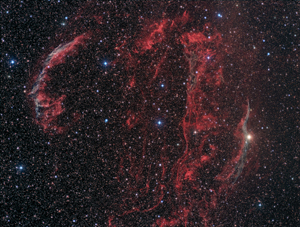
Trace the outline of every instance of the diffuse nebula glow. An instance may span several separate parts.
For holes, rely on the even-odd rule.
[[[56,134],[64,133],[82,117],[82,112],[77,101],[68,107],[68,97],[74,88],[65,87],[60,89],[58,94],[47,88],[51,81],[56,79],[51,72],[54,68],[74,66],[69,57],[82,59],[75,61],[84,69],[92,59],[96,59],[101,51],[96,48],[107,32],[115,42],[106,45],[115,51],[104,79],[112,75],[110,80],[119,85],[115,91],[119,96],[110,95],[110,102],[122,103],[118,116],[121,122],[118,131],[114,131],[116,138],[121,138],[122,146],[117,148],[118,166],[115,176],[119,185],[120,195],[119,201],[111,205],[111,213],[108,218],[109,226],[129,226],[134,214],[138,223],[138,213],[148,214],[154,218],[151,225],[156,226],[211,226],[215,210],[217,210],[220,197],[225,194],[241,174],[246,160],[249,143],[245,139],[247,122],[249,118],[249,105],[244,118],[235,118],[235,123],[231,124],[234,113],[230,112],[228,106],[234,102],[225,89],[229,82],[223,72],[223,60],[226,54],[221,35],[210,23],[199,22],[193,11],[176,9],[179,13],[175,13],[167,6],[172,13],[163,13],[161,17],[147,18],[141,16],[133,17],[112,7],[109,12],[104,10],[96,4],[89,19],[90,23],[86,30],[71,41],[56,48],[47,58],[30,94],[30,98],[34,100],[36,113],[36,122],[42,126],[45,132]],[[139,20],[139,29],[133,33],[116,22],[127,19],[131,24],[135,20]],[[78,75],[65,75],[71,81],[89,77],[88,74],[93,71],[100,74],[96,66],[91,68]],[[113,18],[112,23],[115,31],[109,33],[105,25],[106,17]],[[69,119],[68,123],[57,124],[59,117],[65,113]],[[110,108],[102,101],[103,108]],[[75,18],[84,18],[81,13]],[[155,123],[160,118],[160,124]],[[193,6],[196,10],[200,7]]]
[[[54,97],[47,93],[47,82],[52,79],[48,73],[54,67],[58,65],[63,65],[66,61],[67,55],[78,56],[78,48],[81,44],[82,47],[86,38],[88,37],[84,34],[77,37],[72,41],[66,44],[60,45],[52,51],[44,62],[42,72],[38,76],[35,82],[29,95],[29,97],[33,99],[35,104],[36,120],[37,123],[42,126],[45,132],[49,132],[54,131],[59,134],[64,132],[66,129],[66,127],[56,125],[56,120],[57,116],[61,115],[65,110],[63,103],[67,95],[64,94],[58,97]],[[78,115],[74,113],[73,121],[78,121]]]

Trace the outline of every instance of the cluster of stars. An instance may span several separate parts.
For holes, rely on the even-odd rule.
[[[295,159],[291,160],[286,157],[285,163],[286,173],[282,170],[281,174],[276,172],[269,172],[270,178],[270,182],[259,189],[259,192],[264,192],[262,201],[257,200],[251,205],[257,208],[249,212],[245,211],[245,217],[256,210],[260,212],[264,211],[265,217],[263,221],[276,222],[270,224],[287,226],[293,224],[290,220],[293,218],[298,218],[297,213],[292,213],[298,206],[294,204],[299,186],[297,176],[290,176],[289,180],[293,181],[293,187],[289,187],[287,181],[283,181],[285,176],[296,169],[299,158],[297,154],[298,147],[293,150],[296,139],[295,135],[292,130],[299,128],[294,120],[298,118],[293,115],[298,109],[294,91],[298,88],[295,74],[299,68],[298,61],[296,57],[299,49],[296,41],[291,40],[296,34],[298,26],[296,21],[292,20],[294,14],[299,15],[298,11],[293,12],[290,8],[284,9],[281,16],[280,11],[281,6],[284,7],[284,2],[278,8],[274,2],[270,5],[270,14],[264,7],[259,13],[259,7],[254,3],[255,15],[260,17],[260,21],[262,25],[251,25],[251,20],[249,20],[250,25],[255,26],[255,30],[259,35],[265,39],[260,38],[252,48],[259,52],[263,44],[266,51],[256,53],[259,57],[261,54],[267,63],[259,62],[263,66],[268,63],[269,65],[265,66],[269,73],[270,77],[267,84],[261,84],[265,86],[260,92],[260,101],[266,105],[266,111],[263,111],[264,116],[270,117],[270,113],[267,114],[267,110],[274,106],[274,116],[266,120],[266,124],[274,121],[274,127],[270,124],[270,127],[275,133],[268,137],[273,137],[271,142],[265,140],[263,141],[269,149],[260,144],[257,152],[265,153],[269,152],[268,161],[270,165],[279,161],[279,156],[288,152]],[[3,53],[7,52],[6,56],[2,59],[7,68],[6,79],[14,79],[7,82],[2,82],[3,95],[2,99],[5,107],[5,111],[0,112],[2,124],[7,128],[2,132],[17,132],[13,135],[5,136],[3,140],[3,145],[10,147],[23,141],[28,148],[10,152],[3,153],[3,175],[7,174],[7,179],[3,185],[2,190],[4,194],[3,201],[6,203],[5,199],[13,201],[11,203],[7,203],[3,209],[7,214],[2,216],[2,221],[12,222],[18,220],[20,225],[27,225],[17,216],[19,215],[26,218],[30,218],[31,213],[26,213],[29,207],[34,207],[35,202],[34,198],[41,201],[38,195],[42,188],[30,186],[33,180],[24,178],[22,182],[28,181],[28,187],[32,188],[32,192],[27,189],[23,191],[23,186],[15,181],[17,178],[12,177],[10,160],[13,160],[12,172],[20,177],[24,177],[32,171],[38,171],[48,163],[52,161],[52,157],[48,158],[50,152],[48,152],[52,147],[56,148],[51,141],[51,146],[43,147],[37,144],[42,144],[50,145],[50,142],[40,141],[39,134],[34,134],[25,122],[28,121],[29,116],[18,103],[21,103],[24,94],[19,95],[24,83],[24,79],[28,76],[27,68],[33,66],[25,63],[36,59],[32,57],[37,55],[37,51],[45,50],[47,46],[39,46],[44,43],[35,41],[35,39],[45,41],[52,33],[51,28],[45,32],[40,32],[42,28],[46,27],[65,26],[69,24],[69,19],[66,15],[71,15],[72,12],[59,12],[52,25],[47,23],[39,9],[43,9],[47,11],[52,13],[53,8],[47,8],[46,1],[40,1],[35,8],[29,7],[27,11],[26,4],[22,5],[8,3],[3,5],[3,16],[8,18],[7,22],[3,23],[4,29],[3,37],[0,41],[5,45],[9,43],[7,50],[3,47]],[[50,201],[45,200],[45,206],[56,204],[56,200],[60,200],[62,197],[56,198],[55,194],[45,188],[41,195],[45,198],[52,196]],[[49,176],[48,172],[42,175],[37,174],[33,177],[36,185],[49,183],[53,180]],[[220,9],[214,13],[214,18],[223,23],[231,15],[236,14]],[[157,117],[152,124],[159,129],[163,129],[168,122],[164,116]],[[259,133],[255,134],[250,133],[243,136],[247,144],[255,140],[257,144],[261,139]],[[103,125],[108,126],[113,125],[114,119],[110,114],[101,119]],[[98,65],[106,70],[110,68],[111,64],[109,58],[98,61]],[[68,223],[79,225],[81,220],[77,218],[77,214],[71,214],[67,219]],[[245,15],[254,16],[248,7],[242,7],[244,3],[235,5],[245,12],[241,14],[237,11],[238,15]],[[156,85],[157,89],[164,92],[171,84],[162,81]],[[280,135],[280,140],[286,140],[282,143],[275,144],[280,130],[276,131],[277,126],[285,129],[285,133]],[[20,197],[11,195],[21,195],[28,198],[20,208],[18,199],[15,199]],[[276,109],[279,102],[285,104],[284,108],[289,106],[289,113],[283,112],[286,109]],[[58,183],[55,187],[63,193],[68,193],[63,184]],[[276,210],[274,209],[269,211],[272,200],[276,201]],[[75,187],[80,187],[85,183],[80,183],[84,176],[80,177]],[[34,27],[34,18],[40,18],[39,22],[39,26]],[[202,131],[192,130],[191,133],[196,137]],[[207,63],[214,60],[214,56],[206,56]],[[252,226],[261,224],[259,219],[254,218],[255,224],[252,222]],[[49,213],[45,213],[45,220],[41,217],[42,222],[46,224]],[[101,89],[97,86],[92,88],[95,92],[99,93]],[[54,5],[61,2],[61,0],[53,1],[47,0]],[[18,68],[27,72],[19,75]],[[75,186],[65,178],[65,183],[72,186]],[[259,125],[258,129],[268,129],[268,127]],[[207,15],[202,17],[206,21],[211,18]],[[67,169],[64,173],[68,174],[69,166],[62,166]],[[180,142],[175,144],[179,147],[185,144]],[[246,221],[242,224],[242,220],[240,225],[250,225]],[[165,203],[163,199],[157,201],[165,205]],[[279,212],[286,209],[287,214]],[[249,186],[256,184],[248,181]],[[81,199],[80,204],[84,204],[85,200]],[[158,111],[165,109],[161,105]],[[71,164],[77,164],[75,158]],[[27,140],[28,134],[33,139]],[[91,222],[90,225],[98,225],[97,223]],[[283,221],[280,225],[276,219]],[[33,156],[33,162],[30,166],[30,161]],[[287,40],[295,41],[289,44]],[[75,134],[80,134],[81,131],[76,131]],[[286,147],[284,149],[280,147],[282,144]],[[278,57],[278,61],[271,60]],[[18,190],[12,189],[10,184]],[[24,220],[28,223],[33,220]],[[48,153],[47,158],[42,157]],[[289,89],[286,94],[284,89]],[[22,37],[22,40],[18,40],[18,37]],[[275,84],[281,88],[275,88]],[[56,174],[53,178],[59,178]],[[36,219],[37,215],[31,215]],[[160,219],[161,215],[155,215]],[[16,226],[16,222],[10,224]],[[283,62],[290,61],[284,65]],[[277,99],[273,98],[275,93]],[[44,169],[53,169],[50,165],[49,168]],[[272,198],[274,193],[276,199]],[[39,210],[38,204],[35,208]],[[262,102],[267,98],[267,102]],[[263,160],[256,158],[261,162]],[[78,206],[73,209],[77,210]],[[208,39],[212,38],[208,35]],[[198,74],[198,70],[194,73]],[[256,84],[256,88],[260,86]],[[27,159],[23,158],[27,155]],[[269,218],[273,216],[277,218]],[[183,82],[184,86],[187,83]],[[280,114],[279,117],[275,114]],[[265,169],[267,167],[262,165]],[[260,27],[265,26],[263,29]]]

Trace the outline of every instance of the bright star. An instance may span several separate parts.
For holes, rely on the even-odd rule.
[[[108,119],[105,119],[105,123],[109,122],[108,121]]]
[[[106,67],[108,63],[106,62],[104,62],[104,64]]]
[[[222,17],[222,15],[220,14],[218,14],[218,17]]]
[[[161,84],[161,87],[164,87],[164,84]]]
[[[161,125],[163,123],[160,121],[158,121],[158,125]]]
[[[11,64],[14,64],[16,62],[13,60],[11,60]]]

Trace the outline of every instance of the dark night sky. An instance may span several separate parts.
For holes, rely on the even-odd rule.
[[[33,78],[31,73],[38,71],[37,67],[41,67],[40,60],[51,52],[49,48],[58,46],[60,37],[68,36],[67,32],[73,29],[71,21],[86,1],[43,0],[39,1],[1,1],[1,13],[0,126],[1,155],[0,168],[0,226],[108,226],[108,218],[112,203],[119,199],[115,183],[108,183],[114,176],[112,168],[108,163],[116,154],[105,155],[98,159],[95,150],[104,147],[114,139],[115,126],[121,123],[109,111],[104,109],[99,121],[109,118],[114,126],[101,126],[93,127],[94,116],[87,111],[84,123],[73,127],[65,135],[52,137],[43,132],[40,126],[34,123],[33,109],[27,98]],[[239,54],[253,52],[253,59],[245,57],[250,62],[251,72],[247,72],[248,62],[239,65],[240,71],[253,76],[248,78],[239,75],[241,87],[238,94],[243,94],[249,98],[253,112],[249,120],[248,130],[253,134],[255,142],[254,154],[255,160],[253,166],[245,168],[246,173],[233,195],[225,213],[228,218],[224,218],[214,226],[282,226],[300,226],[300,204],[299,131],[300,87],[299,50],[300,4],[295,1],[267,2],[263,1],[227,3],[215,3],[211,15],[217,15],[214,24],[218,30],[227,34],[230,29],[237,34],[236,43],[230,37],[231,45],[244,46]],[[132,214],[132,220],[138,217],[144,220],[138,224],[127,224],[135,221],[122,222],[124,226],[150,226],[151,220],[157,218],[158,213]],[[110,53],[105,57],[109,61],[113,54],[109,48],[110,44],[103,50]],[[97,134],[100,127],[104,139],[98,143]],[[238,60],[232,56],[225,62],[234,64]],[[142,6],[131,3],[132,9],[137,10]],[[241,19],[232,20],[232,15],[240,15]],[[116,98],[117,92],[106,97]],[[146,16],[149,9],[141,8]],[[86,96],[93,95],[88,91],[84,91]],[[130,19],[125,27],[130,28]],[[102,61],[99,67],[105,68]],[[194,223],[189,226],[200,226]],[[84,103],[79,107],[84,109]]]

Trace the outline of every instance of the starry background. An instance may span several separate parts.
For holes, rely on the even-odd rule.
[[[108,174],[103,175],[103,169],[97,167],[86,177],[81,170],[83,166],[90,167],[86,160],[91,160],[93,153],[86,153],[84,147],[97,146],[97,133],[80,130],[58,138],[52,139],[43,134],[42,130],[33,123],[32,111],[26,97],[30,72],[38,60],[43,55],[56,34],[61,33],[68,24],[70,19],[85,1],[11,1],[1,2],[1,20],[0,127],[1,154],[0,173],[0,222],[2,226],[106,226],[106,211],[98,208],[114,198],[113,185],[106,185]],[[239,226],[300,226],[300,217],[299,118],[299,89],[300,82],[299,73],[299,27],[300,3],[296,1],[276,2],[269,3],[257,1],[253,3],[241,3],[237,11],[245,18],[243,22],[252,29],[244,38],[252,41],[253,49],[258,48],[257,59],[257,76],[249,89],[250,99],[255,100],[255,125],[251,125],[251,130],[256,132],[255,138],[258,148],[259,168],[254,175],[247,180],[246,195],[236,194],[234,206],[228,211],[229,221],[218,226],[232,226],[232,222]],[[222,21],[226,21],[231,11],[220,3],[218,7]],[[60,166],[60,176],[54,173],[58,161],[66,165]],[[70,135],[78,142],[71,144],[66,144]]]

